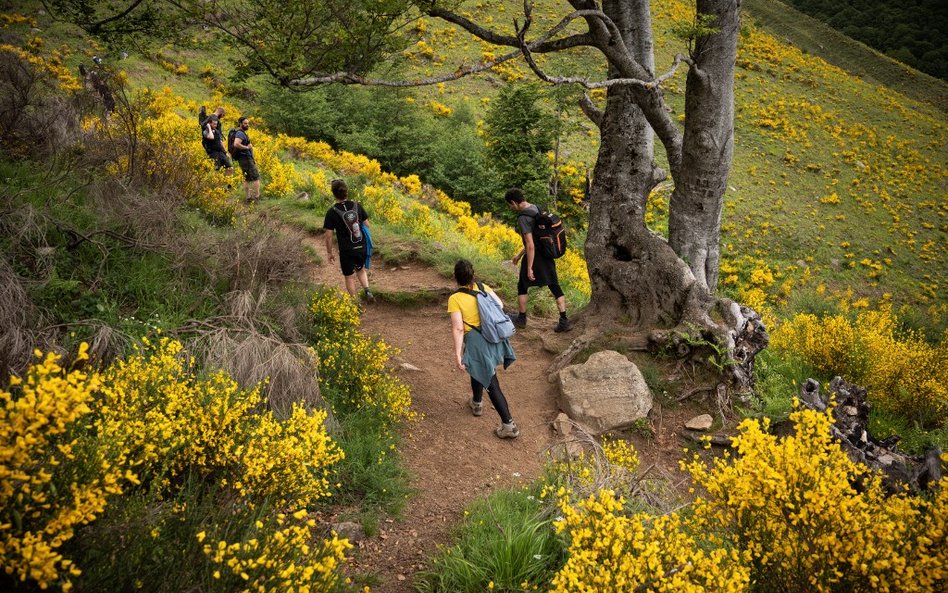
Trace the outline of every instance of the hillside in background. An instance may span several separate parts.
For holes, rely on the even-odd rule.
[[[948,5],[938,0],[910,0],[894,2],[890,0],[787,0],[787,3],[827,24],[851,38],[859,41],[905,64],[943,80],[948,79]]]

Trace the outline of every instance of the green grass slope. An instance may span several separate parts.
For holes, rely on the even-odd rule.
[[[818,20],[776,0],[743,0],[742,5],[746,14],[753,18],[754,22],[773,34],[779,39],[808,53],[817,56],[847,72],[874,84],[880,84],[918,101],[930,103],[943,111],[948,111],[948,83],[900,63],[847,36]]]

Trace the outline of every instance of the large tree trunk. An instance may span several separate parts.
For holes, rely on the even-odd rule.
[[[633,85],[609,87],[606,108],[599,119],[601,143],[590,193],[590,218],[585,252],[592,285],[592,299],[584,315],[588,325],[583,341],[620,321],[636,326],[649,338],[639,343],[662,347],[705,361],[724,353],[735,364],[722,364],[739,391],[746,391],[752,380],[753,356],[767,344],[767,334],[756,313],[729,300],[713,298],[718,272],[720,218],[733,149],[733,76],[739,20],[740,0],[698,0],[698,12],[715,15],[713,34],[697,38],[687,82],[685,131],[682,138],[666,113],[660,89]],[[602,8],[619,27],[624,43],[639,64],[651,64],[651,31],[648,20],[640,17],[650,4],[644,0],[605,0]],[[653,162],[652,131],[657,131],[666,151],[675,185],[670,207],[669,242],[650,230],[643,221],[648,194],[665,175]],[[610,77],[632,77],[643,72],[625,69],[611,60]],[[560,367],[581,348],[570,348],[554,365]],[[650,66],[645,74],[654,77]]]
[[[698,38],[695,42],[693,67],[688,72],[685,110],[686,124],[683,140],[681,170],[675,177],[675,187],[670,201],[669,244],[689,265],[699,285],[711,292],[716,288],[720,256],[720,223],[727,178],[730,171],[733,151],[733,85],[740,6],[740,0],[697,0],[697,13],[716,16],[711,24],[718,32]]]

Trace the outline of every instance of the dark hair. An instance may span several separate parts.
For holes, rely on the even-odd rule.
[[[217,115],[213,115],[213,114],[208,117],[208,121],[219,122],[219,118]]]
[[[346,182],[342,179],[336,179],[331,182],[331,190],[334,197],[338,200],[345,200],[348,195],[348,188]]]
[[[474,269],[472,263],[464,259],[456,261],[454,272],[455,280],[459,286],[468,286],[473,282],[474,276]]]
[[[241,116],[237,121],[238,125],[243,123],[244,121],[248,119],[246,116]]]
[[[519,204],[525,201],[524,195],[521,189],[515,187],[507,190],[504,198],[506,202],[511,203],[515,203]]]

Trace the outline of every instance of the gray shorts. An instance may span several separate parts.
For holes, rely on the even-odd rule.
[[[246,158],[238,158],[237,160],[244,175],[246,181],[250,182],[259,180],[260,176],[255,161],[251,156]]]

